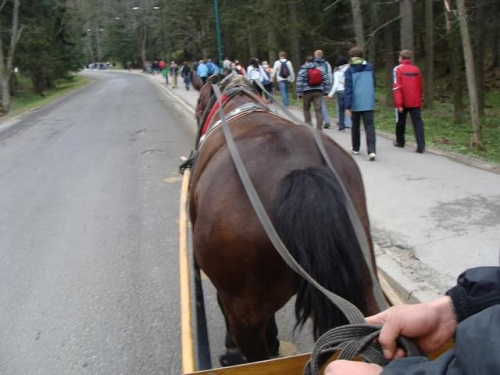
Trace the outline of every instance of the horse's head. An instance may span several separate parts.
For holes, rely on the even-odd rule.
[[[214,84],[218,84],[221,92],[223,92],[236,87],[241,87],[248,91],[254,91],[253,87],[252,87],[243,75],[231,74],[225,77],[218,75],[214,75],[209,77],[204,85],[201,79],[195,75],[194,79],[192,81],[194,86],[200,93],[195,113],[198,125],[200,127],[202,126],[210,110],[215,103],[216,99],[212,86]]]

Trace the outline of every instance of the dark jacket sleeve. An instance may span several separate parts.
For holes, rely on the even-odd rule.
[[[353,93],[352,74],[350,66],[346,71],[344,75],[345,80],[344,81],[344,99],[345,109],[347,110],[351,110],[352,106],[353,97]]]
[[[458,325],[455,337],[455,348],[446,352],[434,361],[430,361],[425,357],[411,357],[395,360],[385,367],[381,375],[432,375],[436,374],[449,375],[474,374],[500,374],[500,323],[500,304],[488,308],[470,317]]]
[[[428,361],[426,357],[410,357],[393,361],[383,370],[382,375],[396,375],[417,374],[421,375],[434,374],[446,374],[455,375],[472,373],[483,374],[496,374],[500,372],[500,267],[480,267],[467,270],[459,276],[456,286],[450,289],[447,294],[451,297],[459,323],[455,335],[455,348],[446,352],[434,361]]]
[[[300,97],[303,95],[304,89],[306,85],[307,77],[307,70],[304,68],[300,68],[298,74],[297,73],[296,88],[296,94]]]
[[[459,276],[456,286],[448,290],[446,294],[451,297],[454,307],[458,322],[462,321],[470,316],[491,306],[500,304],[500,267],[479,267],[467,270]]]

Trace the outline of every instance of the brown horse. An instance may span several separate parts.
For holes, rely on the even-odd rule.
[[[272,245],[256,215],[235,168],[221,128],[213,128],[202,144],[193,167],[190,188],[190,214],[193,226],[193,245],[195,260],[217,289],[219,303],[226,320],[227,330],[226,341],[227,353],[220,358],[223,365],[230,364],[238,348],[248,361],[263,360],[278,354],[279,343],[274,315],[297,292],[295,308],[298,326],[303,325],[308,318],[312,318],[315,338],[333,327],[348,323],[341,313],[320,293],[293,272],[285,263]],[[344,197],[338,181],[327,167],[316,147],[311,130],[295,124],[271,112],[261,103],[252,86],[242,76],[229,76],[219,84],[225,98],[223,109],[226,115],[238,108],[257,106],[228,120],[235,142],[254,185],[278,233],[291,254],[313,278],[326,288],[354,303],[364,314],[372,314],[378,311],[368,270],[346,210]],[[351,156],[322,132],[321,137],[332,164],[348,189],[369,241],[373,266],[375,265],[363,184],[359,169]],[[195,113],[201,130],[207,120],[211,126],[219,119],[218,113],[209,113],[216,102],[210,81],[202,87],[200,81],[193,77],[193,84],[201,93]]]

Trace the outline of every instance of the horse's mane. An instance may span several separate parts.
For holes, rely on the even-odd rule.
[[[231,73],[220,82],[220,88],[221,92],[228,90],[234,87],[242,87],[242,86],[249,90],[254,91],[254,90],[252,86],[246,78],[242,75]]]

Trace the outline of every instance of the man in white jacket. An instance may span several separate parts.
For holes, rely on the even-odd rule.
[[[291,63],[287,58],[287,54],[282,51],[279,54],[279,59],[274,64],[272,74],[271,81],[274,81],[276,77],[282,98],[283,103],[285,107],[289,107],[289,85],[294,82],[295,78],[293,67]]]
[[[326,99],[331,98],[335,95],[337,95],[338,129],[340,131],[345,131],[346,127],[350,127],[350,118],[345,116],[344,93],[344,76],[345,72],[349,66],[347,58],[341,56],[337,61],[335,65],[335,70],[333,76],[334,83]]]

